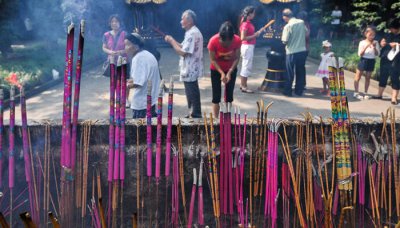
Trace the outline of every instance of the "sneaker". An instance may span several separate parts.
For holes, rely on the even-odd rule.
[[[363,100],[364,98],[364,96],[363,96],[357,92],[355,92],[354,94],[353,92],[353,97],[359,100]]]
[[[366,100],[368,100],[372,98],[372,96],[368,95],[364,95],[363,99]]]

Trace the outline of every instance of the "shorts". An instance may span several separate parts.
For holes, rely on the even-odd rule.
[[[358,65],[357,69],[361,71],[373,72],[374,71],[375,63],[375,59],[369,59],[361,57],[360,61]]]
[[[254,52],[254,45],[250,44],[242,44],[241,47],[241,54],[242,62],[241,67],[240,76],[245,77],[249,77],[251,74],[253,60]]]
[[[134,109],[132,109],[132,117],[133,119],[142,118],[146,118],[147,116],[147,109],[138,110]],[[152,117],[157,117],[156,109],[156,105],[153,105],[151,109]]]

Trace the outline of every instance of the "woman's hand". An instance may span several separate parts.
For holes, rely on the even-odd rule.
[[[225,77],[225,80],[226,78],[225,84],[229,83],[229,82],[231,79],[231,71],[229,70]]]
[[[220,73],[221,75],[221,80],[225,85],[226,83],[226,76],[224,72]]]

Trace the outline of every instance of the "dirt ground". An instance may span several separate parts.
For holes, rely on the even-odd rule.
[[[331,106],[329,97],[320,93],[322,85],[321,79],[314,76],[318,66],[316,61],[307,61],[306,65],[307,79],[307,89],[303,97],[286,97],[279,93],[269,92],[256,92],[252,94],[242,93],[239,89],[240,79],[237,77],[233,106],[240,107],[241,113],[247,113],[250,118],[256,116],[256,101],[262,99],[268,103],[272,101],[274,102],[269,111],[268,117],[273,118],[295,118],[300,116],[304,112],[309,111],[315,116],[321,116],[328,119],[331,115]],[[97,68],[85,71],[81,84],[81,90],[79,114],[79,119],[108,119],[109,105],[109,78],[101,76],[101,65]],[[35,96],[27,99],[27,109],[28,119],[32,120],[49,119],[62,119],[63,84],[61,83],[54,87]],[[376,118],[390,106],[390,87],[385,92],[385,100],[366,100],[360,101],[353,98],[353,81],[354,73],[345,70],[345,80],[349,102],[349,107],[352,118]],[[261,84],[264,78],[267,65],[267,61],[265,55],[266,49],[262,47],[256,47],[255,52],[252,77],[248,79],[249,88],[256,90]],[[160,48],[161,56],[160,67],[163,78],[168,82],[172,76],[178,79],[178,55],[170,48]],[[199,81],[201,92],[202,112],[211,113],[211,83],[209,73],[209,59],[207,51],[205,49],[204,58],[204,63],[205,75]],[[184,117],[188,112],[186,99],[183,87],[183,83],[175,80],[174,101],[173,111],[174,117]],[[377,93],[378,82],[372,80],[369,93],[373,95]],[[165,116],[167,109],[167,94],[164,95],[164,110]],[[20,108],[16,107],[16,118],[20,120]],[[360,88],[364,87],[364,79],[361,79]],[[128,108],[127,113],[127,118],[131,117],[131,112]],[[5,113],[6,119],[10,114]],[[398,105],[395,109],[399,109]]]

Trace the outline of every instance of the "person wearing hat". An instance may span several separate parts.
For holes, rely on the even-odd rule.
[[[298,19],[294,17],[292,11],[289,9],[284,9],[282,13],[283,15],[283,19],[287,24],[284,26],[281,39],[285,45],[286,55],[286,77],[284,89],[283,94],[287,96],[292,96],[292,85],[295,77],[296,77],[296,81],[294,93],[298,96],[302,96],[304,90],[306,70],[305,69],[305,65],[307,53],[306,46],[306,39],[307,29],[305,25],[303,20]]]
[[[329,95],[329,72],[328,68],[329,64],[329,58],[330,58],[334,56],[334,54],[331,50],[332,45],[331,44],[328,40],[326,40],[322,42],[322,46],[325,52],[321,53],[321,61],[318,68],[316,75],[316,76],[321,78],[323,83],[323,88],[321,91],[321,93],[325,95]]]
[[[125,38],[125,50],[128,55],[129,59],[132,58],[131,62],[130,73],[130,78],[128,81],[128,88],[133,88],[133,92],[130,98],[130,107],[132,110],[132,118],[146,118],[147,98],[147,90],[149,81],[151,81],[151,85],[152,105],[152,116],[155,117],[156,115],[155,107],[157,102],[160,83],[160,73],[157,60],[156,60],[155,56],[148,51],[143,49],[144,47],[144,40],[138,33],[128,34]]]
[[[192,10],[188,9],[182,13],[181,21],[181,25],[185,32],[184,40],[179,44],[172,36],[168,35],[165,36],[165,41],[169,43],[180,57],[179,65],[180,69],[180,81],[183,81],[189,110],[189,114],[185,117],[202,118],[200,95],[200,92],[198,82],[198,78],[202,76],[203,72],[203,38],[202,34],[195,24],[196,20],[196,14]]]

